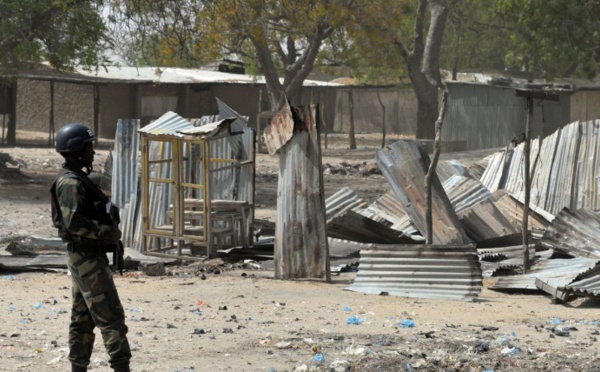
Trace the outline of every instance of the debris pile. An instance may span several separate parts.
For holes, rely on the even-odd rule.
[[[532,174],[532,196],[528,219],[528,251],[532,267],[523,275],[524,250],[522,229],[524,192],[523,175],[523,144],[487,157],[468,170],[456,161],[441,162],[432,184],[433,245],[423,245],[425,233],[425,177],[430,161],[426,151],[414,141],[401,140],[377,152],[378,165],[390,186],[390,190],[369,206],[349,188],[344,188],[326,200],[328,237],[363,243],[373,243],[362,250],[357,279],[348,289],[369,293],[386,293],[403,296],[473,300],[480,291],[482,277],[499,277],[492,290],[531,290],[547,292],[556,300],[566,301],[577,296],[597,296],[600,292],[600,214],[599,176],[600,162],[598,155],[600,120],[570,124],[546,138],[534,141],[531,154]]]

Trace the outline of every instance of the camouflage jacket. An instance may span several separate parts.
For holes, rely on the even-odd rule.
[[[108,200],[99,190],[90,190],[91,182],[85,173],[68,163],[65,163],[51,189],[53,221],[64,241],[74,241],[82,239],[103,240],[103,236],[108,236],[113,229],[118,229],[117,225],[111,219],[106,206]]]

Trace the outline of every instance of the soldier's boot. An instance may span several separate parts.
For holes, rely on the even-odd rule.
[[[112,366],[112,367],[115,372],[130,372],[130,368],[129,363],[121,363],[123,364],[119,364]]]
[[[87,367],[83,367],[73,364],[72,365],[72,372],[87,372]]]

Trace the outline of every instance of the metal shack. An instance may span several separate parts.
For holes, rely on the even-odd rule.
[[[251,242],[251,230],[254,214],[254,174],[255,168],[254,131],[232,118],[197,126],[173,112],[168,112],[154,122],[139,130],[141,137],[141,186],[142,200],[141,205],[143,240],[142,251],[147,254],[162,256],[181,255],[214,257],[217,250],[227,246],[248,246]]]

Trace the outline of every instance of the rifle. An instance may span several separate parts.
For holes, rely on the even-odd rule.
[[[114,249],[113,252],[113,269],[117,269],[122,277],[123,273],[124,259],[124,246],[121,240],[119,240],[118,244],[116,244]]]

